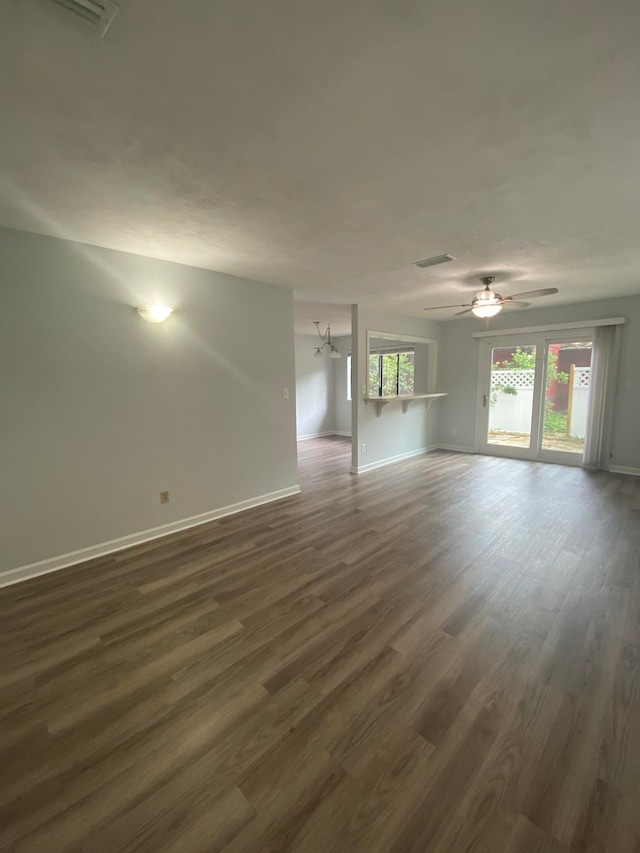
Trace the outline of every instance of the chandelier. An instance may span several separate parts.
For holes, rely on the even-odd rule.
[[[321,357],[324,347],[329,347],[328,353],[330,358],[338,359],[342,357],[340,353],[331,339],[330,325],[327,325],[326,331],[322,334],[319,328],[319,321],[313,321],[319,337],[324,342],[318,347],[316,347],[313,358],[317,358]]]

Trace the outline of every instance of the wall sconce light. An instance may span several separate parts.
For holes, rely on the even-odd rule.
[[[319,336],[323,342],[320,347],[317,347],[312,357],[317,358],[322,355],[322,350],[325,346],[329,346],[329,357],[334,359],[343,357],[332,341],[330,333],[330,326],[328,325],[324,334],[321,333],[319,329],[319,321],[313,321]]]
[[[137,312],[145,321],[153,323],[160,323],[167,319],[173,311],[173,308],[163,305],[155,304],[153,305],[144,305],[136,308]]]

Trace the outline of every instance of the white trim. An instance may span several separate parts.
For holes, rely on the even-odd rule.
[[[437,344],[437,339],[428,338],[402,334],[403,333],[394,333],[371,330],[367,330],[367,344],[370,338],[380,338],[400,342],[422,343],[429,344]]]
[[[458,452],[462,453],[475,454],[477,450],[473,447],[444,444],[438,444],[437,449],[453,452]]]
[[[609,465],[608,470],[609,472],[614,473],[625,474],[635,476],[640,476],[640,468],[614,465]]]
[[[297,436],[297,441],[302,441],[322,437],[330,436],[335,434],[334,430],[325,431]]]
[[[350,473],[358,474],[401,461],[410,458],[425,454],[439,448],[437,444],[389,457],[366,465],[351,466]]]
[[[0,587],[6,586],[55,571],[140,544],[150,541],[215,520],[219,518],[237,513],[300,493],[300,487],[297,485],[255,497],[191,517],[128,535],[51,558],[0,573]]]
[[[489,338],[501,336],[545,332],[553,332],[574,329],[589,329],[599,326],[625,324],[626,320],[622,317],[604,319],[577,321],[564,323],[515,328],[472,333],[472,338]]]
[[[332,430],[328,431],[303,435],[297,437],[297,441],[303,441],[320,437],[337,436],[351,437],[352,433],[345,431]]]

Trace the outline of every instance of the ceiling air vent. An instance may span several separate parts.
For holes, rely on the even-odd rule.
[[[457,259],[449,254],[441,254],[443,255],[436,256],[418,261],[412,264],[420,268],[424,268],[456,260]]]
[[[58,5],[66,9],[81,18],[91,23],[99,29],[103,39],[109,28],[119,11],[119,6],[112,0],[52,0]]]

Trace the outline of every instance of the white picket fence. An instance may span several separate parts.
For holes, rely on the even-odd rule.
[[[491,405],[489,417],[489,430],[519,433],[529,433],[531,425],[535,370],[531,369],[517,370],[493,370],[491,376]],[[570,427],[570,435],[581,438],[585,436],[587,408],[591,367],[575,367],[574,372]],[[504,387],[515,389],[515,394],[504,393]]]
[[[572,399],[570,419],[570,427],[569,431],[572,436],[584,438],[586,433],[587,410],[591,371],[591,367],[576,367],[574,370]]]
[[[491,386],[492,390],[506,386],[514,387],[517,389],[533,389],[534,385],[535,369],[523,369],[521,370],[492,370],[491,377]]]
[[[531,426],[531,420],[535,370],[531,369],[517,370],[493,370],[491,376],[491,404],[489,418],[489,431],[495,431],[521,433],[529,433]],[[516,389],[516,394],[505,393],[502,389],[506,387]]]

